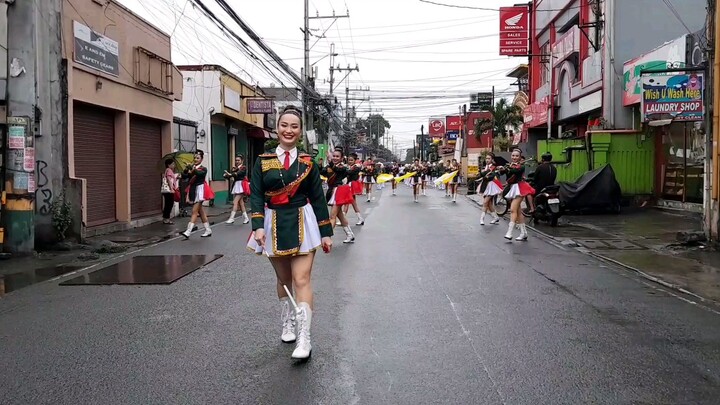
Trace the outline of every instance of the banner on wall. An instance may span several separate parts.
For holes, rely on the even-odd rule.
[[[701,121],[704,117],[704,75],[700,73],[692,73],[671,76],[659,75],[642,76],[642,114],[644,122],[663,119],[671,119],[675,121]]]

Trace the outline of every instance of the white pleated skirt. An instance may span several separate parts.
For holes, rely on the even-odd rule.
[[[505,195],[505,197],[511,200],[517,197],[521,197],[523,196],[520,191],[520,187],[519,184],[513,184]]]
[[[195,197],[194,203],[200,203],[204,201],[205,201],[204,196],[204,191],[205,185],[203,184],[199,184],[201,185],[196,186]]]
[[[483,193],[484,196],[494,196],[499,194],[503,191],[501,187],[499,187],[495,181],[490,181],[486,187],[485,191]]]
[[[303,234],[301,235],[300,244],[298,251],[291,255],[280,255],[274,252],[274,244],[275,232],[273,226],[275,210],[268,208],[265,209],[264,227],[266,238],[265,245],[268,257],[285,257],[295,255],[305,255],[315,251],[321,246],[322,239],[316,217],[310,204],[307,204],[301,208],[301,213],[303,224]],[[254,232],[252,232],[247,244],[248,249],[259,255],[264,254],[263,248],[258,245],[254,238]]]
[[[242,194],[246,194],[246,193],[243,187],[242,181],[235,181],[231,193],[234,195]]]

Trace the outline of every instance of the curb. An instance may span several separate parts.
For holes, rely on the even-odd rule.
[[[597,259],[604,261],[634,272],[644,279],[658,284],[662,286],[691,297],[705,303],[709,303],[715,305],[720,305],[720,302],[701,296],[686,289],[680,286],[663,280],[657,277],[651,275],[639,269],[598,253],[593,252],[588,249],[578,249],[574,249],[579,252],[596,258]],[[557,243],[558,239],[546,233],[539,230],[532,226],[528,226],[528,229],[547,239]],[[466,195],[465,197],[480,208],[482,208],[481,204]],[[504,216],[500,218],[505,219]]]

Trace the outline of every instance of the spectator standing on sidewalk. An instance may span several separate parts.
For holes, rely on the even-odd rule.
[[[163,198],[163,224],[173,224],[174,222],[170,220],[170,216],[175,203],[174,199],[176,190],[178,189],[177,182],[177,176],[175,172],[175,163],[173,159],[165,159],[165,170],[161,185],[161,191]]]

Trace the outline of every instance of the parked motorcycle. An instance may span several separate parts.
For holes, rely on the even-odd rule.
[[[527,208],[523,210],[523,214],[527,217],[532,218],[533,222],[545,221],[550,223],[550,225],[554,227],[558,225],[558,221],[564,212],[564,208],[559,196],[560,185],[553,185],[544,188],[534,196],[535,211],[531,213]]]

